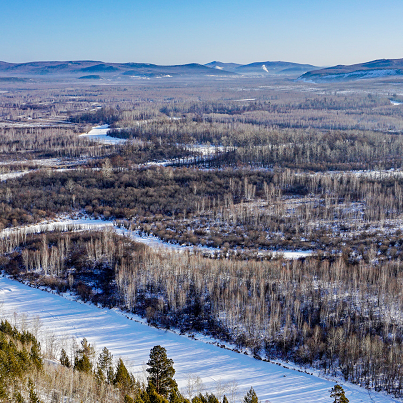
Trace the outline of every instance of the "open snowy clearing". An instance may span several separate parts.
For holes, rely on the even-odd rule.
[[[5,181],[9,179],[12,179],[20,177],[25,175],[30,172],[28,171],[15,171],[17,172],[13,172],[2,174],[0,174],[0,181]]]
[[[224,349],[168,331],[160,330],[129,319],[122,313],[117,310],[100,309],[94,306],[76,302],[47,292],[32,288],[4,277],[0,277],[0,315],[7,318],[13,323],[19,318],[26,320],[21,314],[26,314],[29,320],[39,316],[41,323],[38,336],[42,343],[42,349],[46,348],[46,337],[54,335],[58,351],[62,347],[67,347],[72,337],[80,339],[85,337],[99,349],[106,347],[111,351],[115,358],[122,357],[138,379],[144,379],[144,367],[152,347],[159,344],[167,349],[168,356],[174,360],[175,376],[181,391],[187,396],[188,392],[189,379],[194,380],[199,377],[202,383],[193,382],[193,393],[208,391],[219,394],[226,393],[230,400],[240,402],[248,389],[253,386],[262,402],[281,403],[309,403],[330,402],[329,391],[335,382],[266,362],[256,360],[251,357]],[[367,402],[384,403],[399,402],[401,401],[382,394],[367,391],[354,385],[342,384],[351,403]]]
[[[85,137],[90,140],[97,141],[103,144],[121,144],[125,142],[126,142],[126,140],[108,136],[107,134],[109,130],[109,125],[106,124],[104,125],[94,127],[87,133],[80,134],[80,137]]]
[[[187,145],[185,146],[187,150],[193,151],[201,153],[204,157],[211,157],[223,152],[227,149],[223,146],[214,145],[200,144],[193,144],[191,145]]]

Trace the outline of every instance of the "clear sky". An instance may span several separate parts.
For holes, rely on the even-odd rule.
[[[320,65],[351,64],[382,58],[403,58],[403,0],[237,0],[140,0],[1,0],[0,5],[0,61],[21,62],[41,60],[101,60],[107,62],[146,62],[160,64],[206,63],[215,60],[226,62],[249,63],[257,61],[274,61],[279,60]]]

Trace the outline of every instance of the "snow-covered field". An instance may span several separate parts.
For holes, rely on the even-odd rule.
[[[90,140],[97,141],[103,144],[120,144],[125,142],[127,140],[108,136],[107,134],[109,130],[109,125],[105,125],[97,126],[92,128],[88,133],[84,133],[79,136],[84,137],[85,137]]]
[[[335,382],[270,363],[256,360],[248,356],[217,347],[200,340],[196,340],[167,331],[157,329],[129,319],[117,310],[104,309],[70,300],[47,292],[32,288],[4,277],[0,277],[0,315],[7,318],[12,322],[27,321],[22,314],[27,314],[28,321],[39,316],[41,325],[37,336],[42,342],[42,348],[46,349],[46,337],[52,336],[57,349],[67,347],[72,337],[80,339],[85,337],[99,349],[107,347],[115,357],[122,357],[138,379],[144,379],[144,370],[151,347],[159,344],[166,348],[168,356],[173,359],[176,372],[175,377],[182,392],[187,396],[189,384],[193,387],[194,393],[208,391],[219,394],[226,393],[231,401],[240,402],[248,389],[253,385],[262,403],[308,403],[330,402],[329,389],[334,386]],[[342,384],[351,403],[367,402],[383,403],[400,402],[392,397],[366,390],[350,384]],[[195,381],[198,376],[202,383]]]
[[[2,174],[0,174],[0,181],[5,181],[5,180],[17,178],[23,176],[28,173],[30,172],[28,171],[15,171],[17,172],[13,172]]]
[[[186,148],[187,149],[191,151],[199,152],[200,153],[205,157],[209,157],[225,151],[225,147],[224,146],[220,146],[203,144],[194,144],[190,145],[187,145]]]

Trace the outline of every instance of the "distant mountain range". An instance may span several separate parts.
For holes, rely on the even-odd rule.
[[[243,75],[247,74],[258,75],[290,75],[299,74],[318,69],[319,68],[312,65],[278,61],[255,62],[250,64],[243,65],[232,63],[223,63],[215,61],[205,65],[223,71],[227,71]]]
[[[210,75],[219,76],[228,74],[196,63],[191,64],[168,66],[160,66],[152,64],[142,63],[106,63],[99,61],[68,61],[64,62],[52,61],[44,61],[42,62],[33,62],[17,64],[13,63],[0,62],[0,75],[37,76],[71,76],[81,78],[115,78],[119,77],[123,78],[132,76],[141,77],[158,77],[184,75]]]
[[[284,62],[260,62],[244,65],[233,63],[224,63],[216,61],[203,65],[195,63],[180,65],[172,65],[168,66],[143,63],[107,63],[99,61],[41,61],[41,62],[15,63],[0,62],[0,77],[31,77],[35,76],[52,77],[69,77],[92,80],[113,79],[118,79],[162,77],[195,76],[228,76],[251,75],[256,76],[279,75],[295,75],[319,68],[314,66],[303,64]]]
[[[247,76],[254,77],[277,76],[285,76],[311,82],[327,82],[389,77],[403,75],[403,59],[382,59],[359,64],[349,65],[341,65],[325,68],[321,68],[308,64],[303,64],[279,61],[256,62],[248,64],[226,63],[215,61],[203,65],[195,63],[180,65],[158,65],[146,63],[109,63],[98,61],[46,61],[23,63],[14,63],[0,62],[0,81],[19,81],[43,77],[57,79],[77,79],[94,81],[99,80],[129,80],[135,78],[196,77],[238,77]]]
[[[399,76],[403,75],[403,59],[381,59],[368,62],[351,65],[341,65],[310,71],[305,73],[298,78],[300,80],[315,82],[324,82],[341,81],[367,79],[381,78],[393,76]]]

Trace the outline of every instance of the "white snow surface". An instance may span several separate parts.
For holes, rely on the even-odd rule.
[[[6,237],[14,233],[22,232],[20,233],[30,234],[46,232],[58,230],[60,231],[83,230],[91,230],[102,229],[108,227],[113,227],[113,222],[105,220],[83,219],[62,219],[56,221],[48,222],[44,222],[36,224],[26,226],[10,228],[5,229],[0,232],[0,237]]]
[[[161,345],[167,349],[167,355],[173,359],[176,371],[175,378],[181,391],[187,396],[187,386],[189,377],[200,377],[203,384],[203,391],[217,393],[219,386],[228,396],[230,383],[236,380],[238,393],[234,402],[239,402],[252,385],[263,403],[312,403],[331,402],[328,391],[335,385],[335,380],[327,379],[286,368],[272,363],[256,360],[249,356],[218,347],[200,340],[196,340],[167,331],[147,326],[139,317],[131,316],[132,321],[124,314],[116,309],[104,309],[88,304],[81,303],[50,293],[33,288],[5,277],[0,277],[0,315],[14,324],[22,314],[27,315],[28,319],[39,318],[41,322],[38,337],[45,349],[45,337],[54,336],[60,348],[66,344],[66,340],[73,338],[80,340],[85,337],[99,350],[106,346],[116,358],[122,357],[137,379],[144,379],[144,369],[151,348],[156,345]],[[377,403],[401,402],[384,394],[371,392],[354,385],[342,383],[350,403],[368,402]]]
[[[190,145],[185,145],[186,149],[197,152],[201,153],[204,157],[214,156],[218,153],[226,151],[226,147],[219,145],[198,144],[192,144]]]
[[[297,259],[303,257],[307,257],[313,254],[313,251],[311,250],[304,251],[300,250],[296,251],[283,251],[279,250],[281,251],[269,251],[259,252],[260,255],[266,255],[270,253],[274,256],[280,255],[284,257],[286,259]]]
[[[17,172],[13,172],[2,174],[0,174],[0,181],[5,181],[9,179],[12,179],[20,177],[25,175],[31,171],[15,171]]]
[[[403,102],[396,101],[392,100],[390,100],[391,104],[395,106],[402,105],[403,103]]]
[[[87,133],[80,134],[81,137],[85,137],[91,140],[101,142],[99,143],[106,144],[120,144],[125,142],[127,140],[108,136],[107,134],[109,130],[109,125],[106,124],[104,125],[94,127]]]
[[[269,72],[266,66],[264,65],[262,65],[262,69],[266,72],[269,73]]]

